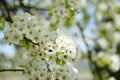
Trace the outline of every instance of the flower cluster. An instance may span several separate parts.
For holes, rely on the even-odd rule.
[[[23,77],[25,80],[52,80],[52,72],[49,72],[48,67],[47,69],[47,64],[43,61],[38,58],[37,59],[33,58],[28,58],[24,63],[20,64],[21,65],[19,66],[24,68]]]
[[[45,60],[49,61],[47,62],[52,62],[52,63],[56,62],[56,63],[61,65],[67,62],[75,62],[78,58],[79,55],[78,50],[76,45],[72,39],[71,36],[66,33],[62,30],[59,30],[58,28],[57,32],[49,32],[48,34],[46,33],[42,34],[45,36],[43,36],[43,40],[41,40],[40,45],[41,45],[40,47],[41,51],[43,56],[41,57],[45,56],[46,59]],[[43,54],[44,52],[45,54],[44,56]],[[54,37],[51,36],[55,35],[54,36]]]
[[[5,31],[4,41],[9,43],[14,44],[21,45],[26,48],[28,52],[25,54],[23,54],[23,56],[26,55],[26,57],[23,57],[23,58],[19,64],[19,66],[24,68],[25,69],[24,74],[26,76],[31,80],[35,79],[36,80],[54,80],[54,78],[58,78],[60,80],[67,80],[68,76],[74,77],[73,76],[73,71],[72,73],[70,69],[69,70],[67,66],[67,70],[63,71],[63,73],[58,69],[64,69],[65,65],[70,64],[76,62],[79,58],[80,57],[79,50],[76,45],[74,41],[70,35],[66,30],[58,28],[57,30],[53,31],[52,32],[49,28],[49,23],[44,25],[43,21],[36,17],[28,13],[18,13],[15,17],[14,15],[13,23],[9,25],[8,23],[7,27],[8,26],[6,30]],[[58,73],[59,77],[55,75]],[[69,79],[74,80],[73,78],[71,79],[71,78]],[[57,70],[54,69],[58,68],[57,69]],[[47,21],[45,22],[47,23]],[[52,66],[53,65],[55,66]],[[70,73],[71,72],[71,75]],[[69,76],[68,74],[69,73]]]
[[[79,78],[77,74],[79,72],[69,63],[61,67],[60,65],[60,67],[56,67],[54,70],[54,76],[55,80],[79,80]]]
[[[67,62],[75,62],[78,58],[78,50],[76,45],[74,41],[73,41],[71,36],[66,32],[64,32],[66,31],[62,29],[58,29],[55,31],[51,31],[42,27],[37,24],[41,22],[38,22],[34,19],[36,19],[35,16],[33,16],[27,13],[23,14],[18,14],[13,18],[15,18],[15,22],[11,24],[13,25],[11,26],[9,26],[5,33],[4,41],[14,44],[20,44],[20,42],[22,42],[26,40],[26,43],[30,42],[33,43],[34,46],[35,48],[31,51],[35,51],[32,53],[37,53],[35,54],[41,58],[44,58],[46,61],[54,63],[55,61],[58,64],[63,64]],[[26,16],[26,18],[20,17],[22,16]],[[36,47],[35,47],[36,45],[38,46]]]
[[[119,70],[120,68],[120,60],[118,56],[119,55],[106,53],[101,51],[102,52],[99,52],[97,56],[93,58],[93,59],[98,66],[102,68],[108,67],[109,70],[113,72],[115,72]]]
[[[76,13],[79,13],[79,10],[80,10],[80,6],[79,6],[80,4],[79,3],[80,3],[80,0],[60,0],[58,1],[58,0],[51,0],[52,3],[53,3],[53,6],[54,8],[51,10],[51,12],[50,12],[50,16],[52,16],[55,20],[60,20],[60,22],[64,22],[65,18],[68,18],[68,17],[74,16]],[[54,3],[53,2],[54,2]]]
[[[46,27],[50,24],[46,21],[44,20],[38,20],[40,19],[36,17],[31,15],[32,14],[26,13],[17,13],[16,17],[15,15],[14,18],[14,22],[12,24],[6,23],[7,30],[5,31],[4,42],[7,42],[13,44],[20,44],[20,41],[25,37],[31,40],[36,43],[40,41],[37,40],[40,40],[40,36],[38,36],[40,33],[41,32],[48,29],[48,27]]]
[[[26,80],[27,77],[27,80],[79,80],[78,73],[76,69],[69,63],[68,63],[63,66],[49,65],[49,66],[46,64],[47,63],[38,59],[37,60],[35,59],[32,60],[32,58],[30,61],[26,61],[26,63],[24,67],[25,71],[23,72],[23,76],[25,77],[22,77]]]

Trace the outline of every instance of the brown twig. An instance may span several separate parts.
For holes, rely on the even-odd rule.
[[[10,22],[12,22],[11,16],[10,15],[10,11],[8,6],[6,0],[0,0],[0,2],[4,7],[7,14],[6,18],[5,19]]]
[[[46,59],[41,59],[46,63],[48,71],[48,72],[52,72],[52,71],[49,67],[50,65],[44,60]]]
[[[21,72],[25,70],[23,69],[1,69],[0,72],[12,71],[21,71]]]
[[[92,59],[93,53],[96,54],[96,51],[94,50],[90,50],[89,48],[89,44],[86,42],[85,37],[83,33],[83,30],[79,22],[77,22],[77,26],[79,27],[81,34],[83,40],[86,46],[87,50],[88,58],[89,62],[89,66],[91,70],[93,75],[97,76],[102,80],[102,76],[101,71],[98,67],[93,61]]]
[[[81,33],[82,38],[86,46],[88,55],[88,58],[91,63],[92,60],[92,53],[90,49],[89,51],[89,46],[85,39],[85,37],[83,33],[83,30],[79,22],[77,22],[77,26],[78,26]],[[91,65],[91,64],[90,63],[90,65]]]
[[[29,5],[29,6],[24,5],[20,0],[19,3],[20,1],[20,6],[18,6],[28,10],[32,9],[36,10],[45,11],[49,11],[49,9],[41,8],[37,8]]]
[[[32,43],[32,44],[40,46],[39,43],[35,43],[31,40],[26,38],[25,36],[24,39]],[[48,72],[52,72],[50,68],[49,67],[50,65],[45,61],[46,60],[42,58],[42,60],[46,63],[48,71]]]
[[[2,8],[0,8],[1,10],[4,10],[4,12],[6,12],[6,16],[5,13],[2,12],[3,15],[5,15],[4,17],[5,17],[5,19],[6,21],[11,22],[11,23],[14,22],[12,21],[11,14],[19,10],[18,9],[20,9],[20,8],[23,9],[24,11],[27,11],[27,12],[32,13],[30,12],[31,9],[34,9],[34,10],[40,10],[40,11],[49,11],[49,9],[45,9],[45,8],[39,8],[39,7],[35,7],[30,5],[24,5],[21,0],[19,0],[19,2],[20,4],[19,5],[10,6],[9,3],[8,4],[6,0],[0,0],[0,5],[3,6],[3,9]],[[4,10],[5,9],[5,10]]]
[[[25,40],[31,42],[32,44],[40,46],[39,43],[36,43],[29,39],[25,37],[24,38]]]

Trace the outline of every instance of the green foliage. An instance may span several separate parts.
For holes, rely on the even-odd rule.
[[[66,28],[67,27],[71,27],[72,23],[73,24],[75,20],[72,16],[71,18],[66,18],[65,23]]]
[[[21,42],[22,46],[28,49],[30,48],[30,44],[31,42],[25,39],[22,39]]]
[[[52,17],[53,15],[52,11],[51,13],[50,11],[48,14],[49,17]]]
[[[4,20],[2,16],[0,16],[0,30],[3,30],[5,26],[4,24]]]
[[[117,48],[116,51],[117,49],[116,53],[120,55],[120,41],[117,45]]]
[[[63,60],[58,58],[56,60],[56,64],[61,65],[63,65],[67,63]]]
[[[63,53],[59,52],[56,52],[56,54],[57,56]]]
[[[3,30],[4,28],[4,22],[0,22],[0,30]]]
[[[115,12],[118,14],[120,14],[120,6],[115,6]]]
[[[83,22],[87,24],[88,23],[90,19],[90,15],[88,14],[84,14],[84,17]]]
[[[52,30],[56,30],[58,28],[56,27],[59,23],[59,20],[58,19],[53,23],[51,23],[50,28]]]
[[[100,30],[101,36],[106,37],[107,35],[107,31],[104,29],[102,29]]]
[[[61,65],[63,65],[67,63],[63,60],[58,58],[56,60],[56,64]],[[64,53],[60,52],[56,52],[56,54],[57,56]]]

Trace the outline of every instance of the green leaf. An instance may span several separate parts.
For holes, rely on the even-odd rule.
[[[65,65],[67,63],[65,61],[58,58],[56,60],[56,64],[61,65]]]
[[[23,47],[24,47],[28,49],[29,49],[30,45],[30,42],[28,40],[24,39],[23,39],[21,41]]]
[[[58,28],[56,27],[59,23],[59,20],[58,19],[53,23],[52,23],[50,27],[52,27],[49,29],[53,30],[56,30]]]
[[[63,59],[62,61],[62,65],[65,65],[66,63]]]
[[[55,26],[59,24],[59,20],[55,20],[57,21],[54,23]]]
[[[106,37],[107,33],[108,32],[104,29],[101,29],[100,32],[103,37]]]
[[[34,51],[31,55],[32,57],[37,56],[37,53],[35,52]]]
[[[117,48],[116,51],[117,49],[116,53],[120,55],[120,41],[117,45]]]
[[[21,40],[22,46],[26,46],[26,41],[27,40],[23,39]]]
[[[48,16],[51,17],[53,16],[53,13],[51,12],[49,12]]]
[[[56,44],[56,41],[53,41],[53,44]]]
[[[65,2],[66,8],[70,8],[69,3],[68,5],[68,0],[65,0]]]
[[[76,24],[77,20],[72,16],[70,17],[66,17],[66,19],[64,25],[69,28],[74,24]]]
[[[61,52],[56,52],[56,54],[57,56],[61,54]]]
[[[0,22],[0,30],[3,30],[4,28],[4,23],[2,22]]]
[[[61,63],[61,61],[58,57],[56,60],[56,64],[60,65]]]
[[[118,6],[115,7],[115,12],[118,14],[120,14],[120,7]]]
[[[70,16],[74,16],[75,15],[75,11],[71,9],[70,12]]]

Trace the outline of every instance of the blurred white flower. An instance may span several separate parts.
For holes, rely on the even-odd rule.
[[[114,77],[110,77],[108,80],[116,80]]]
[[[15,56],[16,50],[14,46],[12,45],[0,45],[0,53],[4,53],[2,54],[9,58],[13,58]]]
[[[99,67],[109,67],[107,68],[113,72],[115,72],[119,70],[120,68],[120,57],[116,54],[112,54],[102,51],[98,53],[96,57],[93,58],[93,59]]]
[[[119,14],[115,14],[114,17],[116,27],[120,28],[119,27],[120,25],[119,18],[120,20],[120,15]]]
[[[114,72],[115,72],[119,70],[120,68],[120,57],[116,54],[112,54],[114,55],[110,55],[109,58],[110,58],[112,62],[110,66],[108,67]]]
[[[114,32],[113,34],[114,40],[115,42],[119,42],[120,40],[120,32]]]
[[[98,7],[100,11],[103,11],[107,10],[107,6],[108,7],[106,3],[100,3]]]
[[[101,21],[103,17],[102,13],[101,12],[97,12],[96,16],[98,21]]]
[[[108,42],[105,38],[101,38],[98,40],[98,44],[104,49],[106,49],[109,45],[108,46]]]

